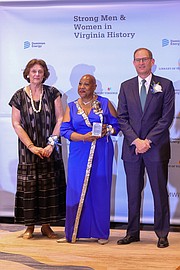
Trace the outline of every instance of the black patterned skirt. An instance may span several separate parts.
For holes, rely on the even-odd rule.
[[[17,181],[17,190],[15,200],[15,223],[21,224],[25,224],[27,226],[38,224],[54,224],[58,223],[61,219],[65,217],[66,190],[66,185],[63,161],[61,159],[54,161],[49,161],[49,162],[42,160],[36,163],[28,164],[18,164]]]

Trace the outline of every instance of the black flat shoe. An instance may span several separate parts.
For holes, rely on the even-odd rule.
[[[125,237],[117,241],[118,246],[119,245],[122,245],[129,244],[133,242],[137,242],[140,241],[139,237],[132,236],[128,235],[125,236]]]
[[[160,237],[158,240],[157,247],[160,248],[165,248],[169,246],[169,243],[167,237]]]

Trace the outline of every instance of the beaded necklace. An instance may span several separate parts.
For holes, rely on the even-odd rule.
[[[38,110],[36,110],[33,99],[32,94],[31,88],[29,92],[30,96],[30,97],[32,108],[35,113],[39,113],[41,110],[42,106],[42,102],[43,90],[42,91],[40,95],[39,107]]]

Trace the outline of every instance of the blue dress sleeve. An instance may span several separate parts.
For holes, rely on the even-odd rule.
[[[64,137],[70,141],[71,141],[70,136],[71,138],[71,135],[74,131],[72,126],[71,123],[72,122],[63,122],[60,128],[60,135]]]
[[[120,130],[120,126],[118,122],[117,118],[111,115],[110,116],[109,123],[108,124],[112,125],[112,126],[114,129],[114,134],[111,134],[115,136],[118,135],[118,134]]]
[[[109,125],[111,125],[114,129],[114,134],[111,135],[117,136],[120,130],[120,126],[117,118],[112,115],[109,109],[108,104],[109,100],[107,98],[99,96],[99,99],[102,105],[103,111],[104,113],[103,114],[104,122],[102,123]]]

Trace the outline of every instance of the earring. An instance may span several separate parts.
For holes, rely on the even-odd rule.
[[[29,75],[27,75],[27,78],[29,78]]]

